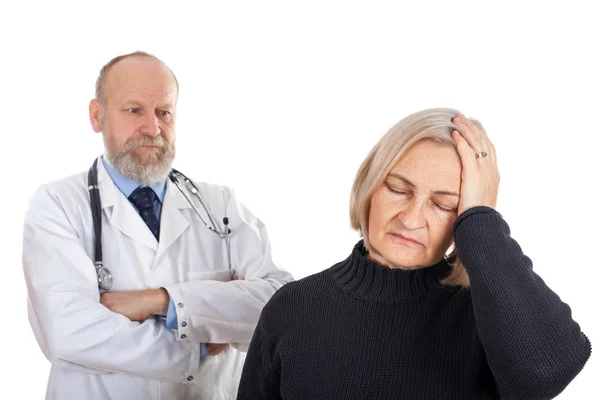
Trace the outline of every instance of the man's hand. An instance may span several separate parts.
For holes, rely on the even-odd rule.
[[[132,321],[136,321],[140,322],[144,321],[153,315],[158,315],[167,316],[169,301],[169,296],[166,290],[162,289],[156,289],[133,291],[122,291],[106,292],[101,294],[100,303],[112,311],[124,315]],[[228,344],[224,343],[207,343],[206,345],[208,356],[214,356],[220,354],[227,348]]]
[[[221,353],[227,348],[228,344],[224,343],[207,343],[206,346],[208,354],[208,356],[213,356],[217,355]],[[245,278],[240,277],[236,275],[237,276],[234,276],[233,280],[242,280]]]
[[[208,356],[214,356],[221,353],[222,352],[227,348],[228,344],[216,343],[207,343],[206,346],[208,352]]]
[[[164,289],[155,289],[132,291],[111,291],[101,294],[100,303],[112,311],[124,315],[132,321],[144,321],[153,315],[157,315],[166,316],[168,310],[169,300],[168,292]]]

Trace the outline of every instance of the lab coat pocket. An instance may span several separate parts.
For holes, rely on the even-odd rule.
[[[196,271],[188,272],[186,277],[187,281],[204,280],[212,280],[226,282],[231,280],[231,273],[229,269],[221,269],[223,270],[205,271]]]

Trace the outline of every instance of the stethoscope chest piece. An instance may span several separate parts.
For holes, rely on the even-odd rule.
[[[100,263],[95,263],[96,270],[98,279],[98,284],[101,289],[106,290],[111,290],[113,282],[113,278],[111,273],[109,269],[105,267]]]

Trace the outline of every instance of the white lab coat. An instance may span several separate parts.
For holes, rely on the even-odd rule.
[[[96,273],[93,263],[93,226],[87,184],[87,171],[40,187],[33,197],[25,217],[23,263],[28,292],[29,319],[39,346],[52,364],[46,399],[162,399],[230,399],[235,397],[247,346],[250,341],[262,308],[277,289],[293,279],[290,274],[273,263],[268,237],[263,223],[236,201],[232,190],[222,186],[197,183],[202,196],[219,223],[227,215],[231,232],[231,260],[240,280],[230,280],[224,241],[204,225],[174,184],[168,180],[161,216],[160,242],[156,240],[135,209],[115,185],[99,159],[98,178],[102,208],[102,239],[104,264],[112,273],[114,281],[112,290],[136,290],[165,287],[177,305],[178,331],[169,330],[161,318],[151,318],[139,324],[100,305]],[[225,352],[200,362],[200,343],[232,343]],[[203,214],[199,200],[188,191],[188,195]]]

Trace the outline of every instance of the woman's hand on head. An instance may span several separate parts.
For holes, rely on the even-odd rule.
[[[461,114],[451,120],[459,129],[452,132],[452,136],[456,145],[462,164],[461,187],[458,215],[470,208],[478,206],[487,206],[495,209],[500,178],[497,165],[496,152],[494,146],[483,129],[473,122],[467,119]],[[488,155],[478,158],[476,154],[484,152]]]

